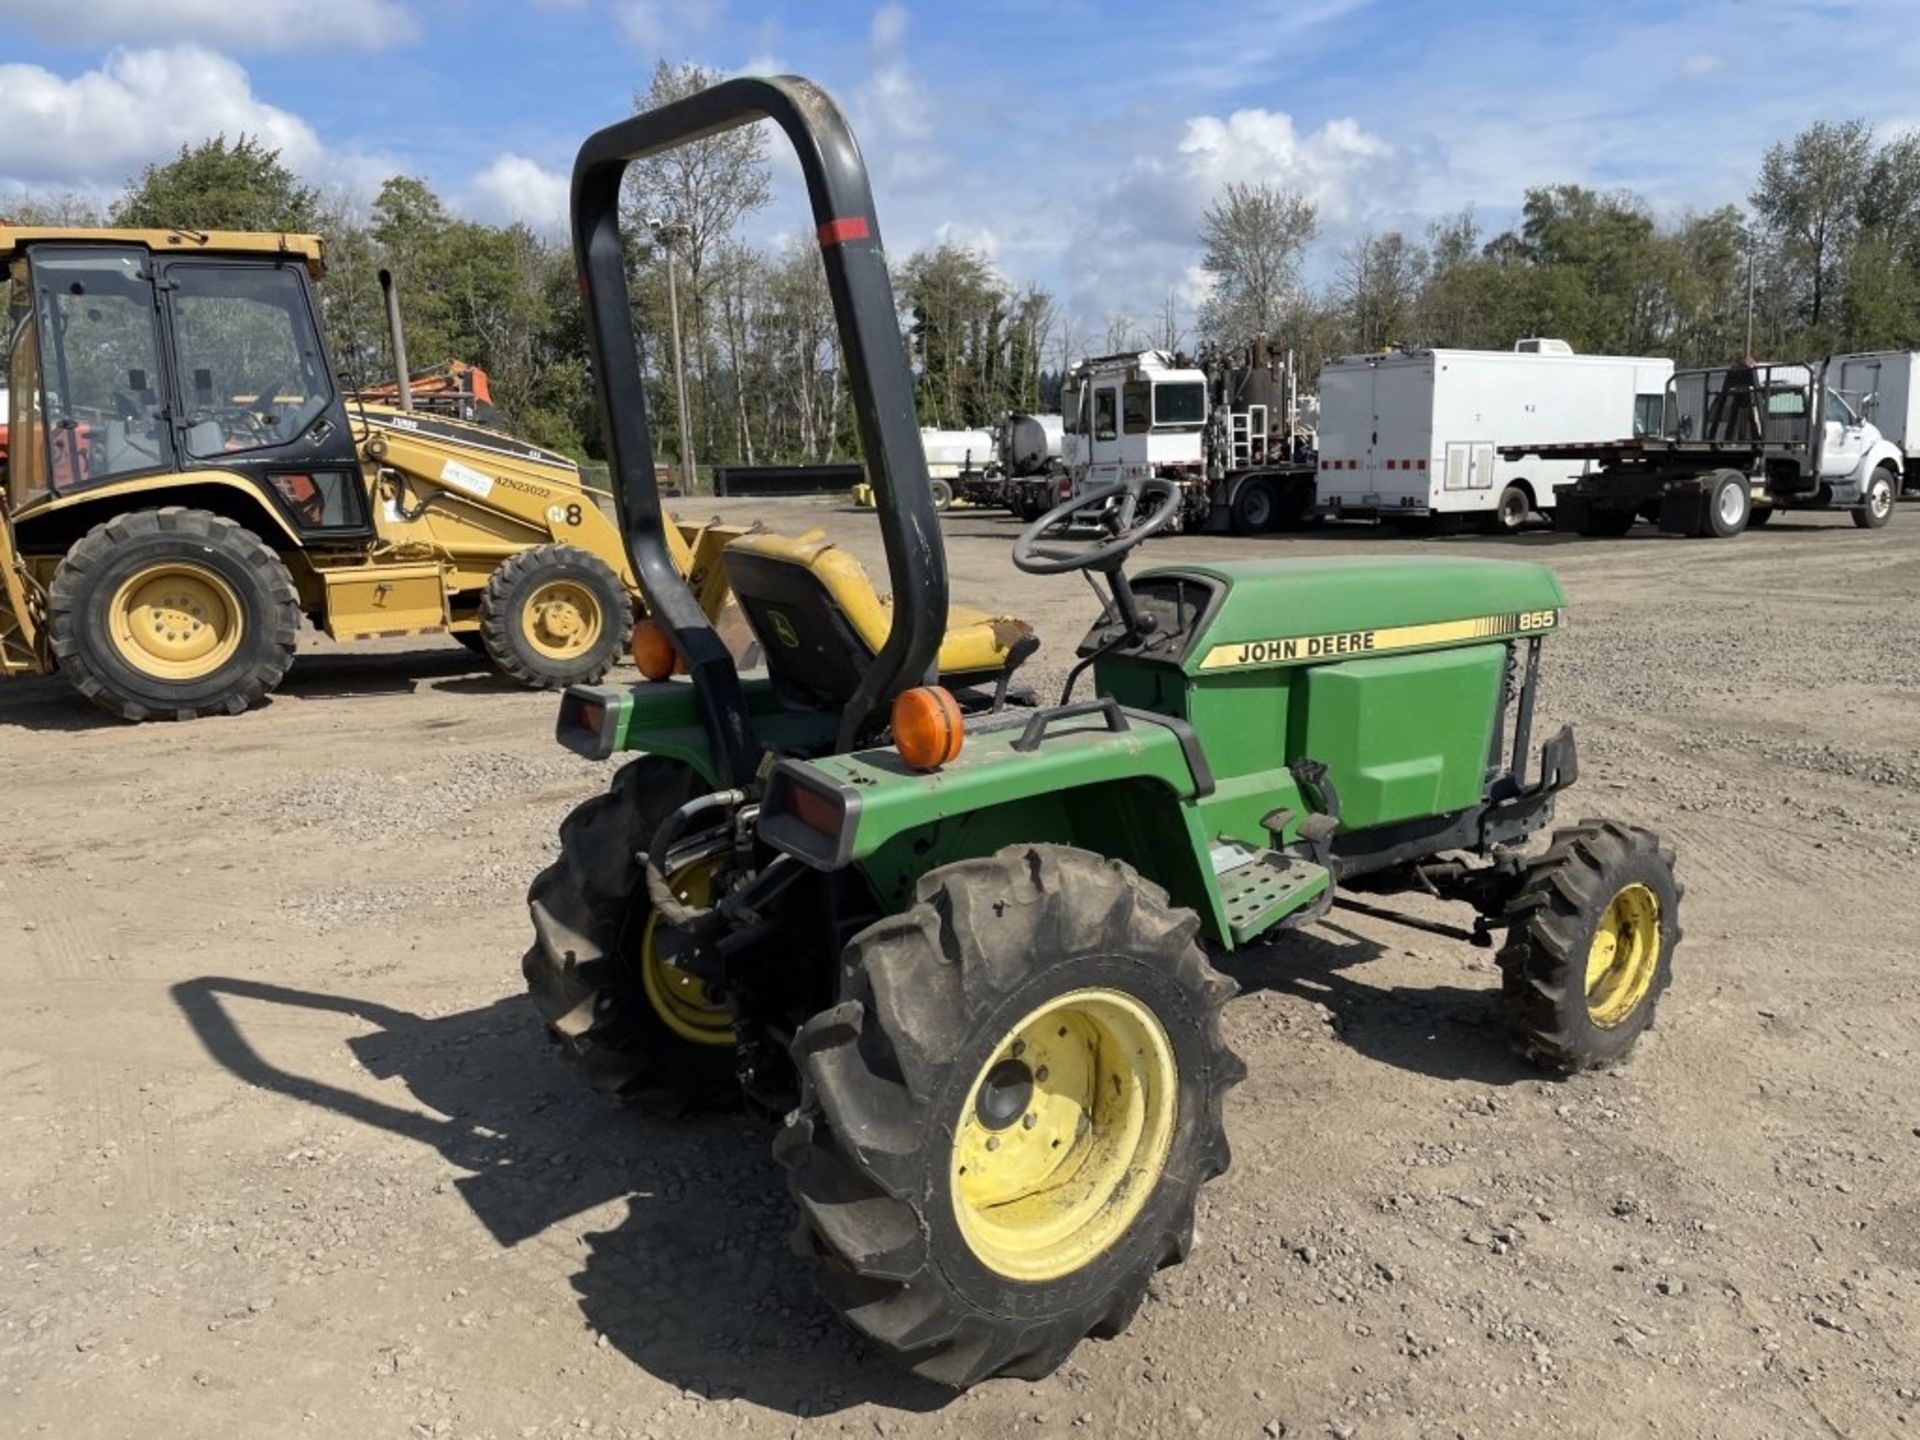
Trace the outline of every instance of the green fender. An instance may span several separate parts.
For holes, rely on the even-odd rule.
[[[1105,712],[1054,719],[1031,749],[1020,742],[1036,712],[1016,711],[970,724],[960,756],[934,773],[915,771],[890,747],[777,765],[762,814],[761,836],[823,869],[852,865],[864,875],[881,904],[893,911],[911,904],[918,878],[937,866],[993,853],[1004,845],[1026,842],[1060,842],[1124,860],[1166,886],[1174,901],[1195,911],[1213,938],[1231,944],[1225,909],[1206,861],[1210,849],[1195,803],[1212,788],[1205,761],[1184,725],[1135,711],[1124,712],[1124,730]],[[790,799],[794,785],[832,796],[842,818],[839,834],[828,836],[800,825]]]

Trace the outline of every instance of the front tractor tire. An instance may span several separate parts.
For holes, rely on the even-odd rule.
[[[1556,831],[1550,848],[1533,862],[1508,907],[1510,930],[1499,956],[1509,1034],[1518,1052],[1533,1062],[1561,1074],[1621,1062],[1652,1021],[1658,1001],[1670,982],[1673,951],[1681,936],[1679,908],[1684,889],[1675,877],[1673,852],[1648,830],[1615,822],[1590,820]]]
[[[67,552],[53,578],[48,597],[50,641],[59,669],[78,692],[108,712],[130,721],[185,719],[245,712],[278,686],[292,664],[300,619],[298,595],[284,563],[260,538],[233,521],[205,511],[167,507],[118,515],[94,528]]]
[[[942,867],[921,878],[916,905],[859,933],[845,951],[841,1002],[803,1025],[793,1044],[803,1097],[775,1144],[799,1210],[795,1249],[813,1261],[821,1292],[857,1333],[918,1376],[959,1389],[1000,1373],[1036,1379],[1053,1371],[1085,1336],[1116,1336],[1131,1322],[1155,1270],[1186,1258],[1200,1188],[1228,1167],[1224,1095],[1246,1072],[1221,1036],[1221,1011],[1235,986],[1211,968],[1195,941],[1198,919],[1124,864],[1064,846],[1029,845]]]
[[[486,654],[502,674],[530,688],[559,689],[571,684],[593,684],[601,680],[626,648],[631,631],[632,604],[619,577],[607,563],[580,547],[549,543],[510,556],[490,577],[479,604],[480,636]]]
[[[561,1050],[597,1089],[619,1095],[668,1094],[676,1108],[724,1106],[734,1097],[731,1013],[708,997],[698,981],[664,962],[655,948],[656,918],[636,855],[647,848],[664,818],[703,788],[686,765],[656,757],[642,757],[618,771],[608,792],[585,801],[561,823],[559,857],[532,881],[528,901],[536,939],[522,963],[531,998]],[[704,872],[672,877],[683,898],[704,903]]]

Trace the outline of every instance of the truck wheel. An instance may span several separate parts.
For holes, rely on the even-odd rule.
[[[1611,821],[1587,820],[1555,832],[1550,848],[1533,862],[1509,905],[1510,930],[1499,956],[1509,1034],[1518,1052],[1538,1065],[1565,1073],[1621,1060],[1651,1022],[1658,1000],[1670,982],[1672,953],[1680,938],[1679,906],[1684,890],[1674,875],[1674,856],[1650,831]]]
[[[553,688],[599,681],[625,649],[631,628],[631,603],[618,576],[604,561],[579,547],[549,543],[511,556],[491,575],[479,605],[480,631],[487,654],[502,673],[531,688]]]
[[[1751,509],[1751,492],[1748,477],[1736,471],[1724,470],[1715,473],[1708,479],[1707,533],[1716,538],[1730,538],[1738,535],[1746,528]]]
[[[1251,478],[1242,483],[1235,493],[1231,511],[1232,528],[1236,535],[1247,536],[1264,533],[1274,528],[1277,518],[1278,506],[1271,483],[1263,479]]]
[[[192,719],[214,714],[240,714],[280,684],[292,662],[300,619],[297,593],[284,563],[258,537],[232,520],[204,511],[167,507],[119,515],[94,528],[67,552],[48,591],[50,642],[60,670],[81,694],[109,712],[127,720]]]
[[[1876,470],[1868,482],[1862,504],[1851,511],[1854,524],[1862,529],[1879,529],[1886,525],[1893,511],[1897,490],[1897,481],[1893,472],[1884,466]]]
[[[1502,492],[1496,507],[1489,518],[1489,527],[1495,534],[1518,534],[1525,526],[1532,513],[1531,497],[1525,487],[1510,483]]]
[[[708,996],[697,980],[665,962],[654,947],[656,921],[636,854],[648,846],[662,820],[704,787],[683,763],[647,756],[624,766],[606,793],[583,802],[560,824],[560,856],[533,880],[527,897],[536,937],[522,964],[530,995],[556,1042],[597,1088],[620,1095],[669,1088],[697,1101],[734,1096],[732,1014]],[[707,871],[695,865],[674,880],[683,898],[703,903]]]
[[[821,1292],[859,1334],[917,1375],[959,1389],[999,1373],[1037,1379],[1053,1371],[1085,1336],[1117,1336],[1132,1320],[1155,1270],[1186,1258],[1200,1187],[1229,1166],[1223,1114],[1226,1092],[1246,1071],[1221,1038],[1220,1012],[1235,986],[1212,969],[1194,939],[1199,921],[1124,864],[1069,847],[1031,844],[938,868],[920,879],[917,904],[866,929],[848,945],[842,1002],[807,1021],[792,1044],[803,1096],[775,1144],[799,1211],[795,1248],[812,1260]]]
[[[954,492],[952,484],[945,479],[935,478],[930,480],[930,488],[936,510],[943,511],[951,507],[954,500]]]
[[[1637,513],[1630,509],[1595,509],[1588,511],[1580,527],[1580,533],[1585,536],[1603,538],[1620,538],[1628,534],[1638,519]]]

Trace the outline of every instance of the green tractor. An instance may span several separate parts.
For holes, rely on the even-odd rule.
[[[1680,935],[1672,855],[1645,829],[1585,820],[1532,847],[1576,773],[1574,736],[1562,728],[1530,766],[1542,646],[1564,623],[1562,588],[1544,567],[1473,560],[1243,560],[1126,572],[1128,554],[1175,518],[1178,491],[1146,476],[1085,493],[1035,520],[1014,543],[1014,564],[1031,574],[1085,572],[1104,596],[1057,705],[1018,704],[1009,681],[1038,643],[1022,623],[950,608],[943,550],[873,201],[855,139],[824,92],[791,78],[733,80],[595,134],[576,161],[572,214],[599,400],[624,531],[653,617],[634,639],[642,684],[573,687],[562,700],[559,740],[587,755],[639,754],[561,825],[559,858],[533,883],[529,988],[557,1040],[605,1088],[699,1100],[742,1096],[781,1120],[775,1144],[798,1211],[796,1239],[826,1299],[861,1336],[917,1374],[959,1388],[993,1375],[1044,1376],[1084,1338],[1123,1331],[1157,1270],[1187,1255],[1200,1188],[1229,1166],[1224,1100],[1245,1069],[1222,1040],[1221,1013],[1236,989],[1208,959],[1317,922],[1344,892],[1418,892],[1471,906],[1482,943],[1499,927],[1506,1019],[1521,1052],[1559,1073],[1620,1060],[1650,1021]],[[745,536],[721,557],[765,656],[765,671],[742,674],[668,555],[617,217],[625,167],[688,139],[766,118],[792,139],[806,179],[877,505],[894,599],[881,603],[857,563],[820,537]],[[1101,522],[1093,540],[1061,539],[1055,527],[1079,510]]]

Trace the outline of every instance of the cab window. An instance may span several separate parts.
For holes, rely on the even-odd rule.
[[[1124,431],[1129,434],[1143,434],[1149,432],[1152,423],[1150,412],[1152,387],[1146,382],[1128,382],[1122,389],[1122,419]]]
[[[40,251],[31,266],[39,332],[47,442],[47,473],[55,490],[171,467],[171,440],[167,427],[152,288],[145,255],[136,251],[92,249],[63,253]]]
[[[1103,388],[1095,391],[1094,406],[1094,439],[1100,441],[1111,441],[1117,437],[1117,392],[1111,388]]]
[[[1664,405],[1665,397],[1663,393],[1645,393],[1636,395],[1632,434],[1636,437],[1651,437],[1661,435],[1664,422]]]
[[[1156,385],[1153,389],[1154,425],[1162,427],[1170,426],[1195,427],[1202,425],[1205,419],[1205,388],[1201,383],[1183,382]]]
[[[41,403],[41,372],[37,329],[30,309],[15,318],[10,346],[7,377],[9,426],[6,463],[8,500],[16,508],[48,488],[44,419]]]
[[[1063,386],[1061,399],[1064,433],[1073,434],[1081,433],[1081,418],[1080,409],[1082,394],[1080,387],[1074,383]]]
[[[296,440],[328,408],[332,391],[303,287],[296,272],[284,268],[176,265],[170,268],[177,363],[189,455],[201,460],[282,446]]]

